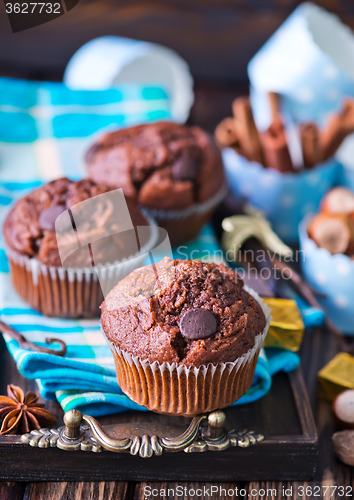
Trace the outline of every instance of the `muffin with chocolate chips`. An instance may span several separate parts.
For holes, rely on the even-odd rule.
[[[144,254],[154,246],[156,235],[156,228],[153,222],[137,208],[135,201],[124,197],[123,193],[104,185],[99,185],[87,178],[76,182],[62,177],[36,189],[26,196],[17,201],[5,220],[3,231],[7,252],[11,267],[13,284],[18,294],[34,308],[46,315],[62,317],[90,317],[99,316],[99,306],[104,298],[102,292],[108,292],[116,282],[144,263]]]
[[[172,260],[166,257],[161,262],[135,270],[115,287],[107,296],[101,307],[101,326],[114,356],[118,382],[123,391],[135,402],[157,412],[190,416],[230,405],[242,396],[251,385],[257,360],[269,323],[269,310],[256,294],[247,292],[234,271],[222,265],[206,263],[196,260]]]
[[[209,135],[197,127],[190,127],[168,122],[151,123],[120,130],[106,134],[93,144],[86,155],[87,170],[90,177],[95,181],[123,188],[125,194],[136,197],[139,204],[149,210],[160,226],[167,230],[172,244],[177,245],[189,240],[197,234],[205,222],[209,220],[215,208],[225,194],[225,180],[220,152]]]

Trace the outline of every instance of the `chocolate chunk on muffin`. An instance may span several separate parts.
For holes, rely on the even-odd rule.
[[[154,265],[135,270],[111,291],[102,305],[101,325],[115,359],[118,381],[123,391],[136,402],[158,412],[190,415],[230,405],[245,393],[251,384],[257,359],[265,334],[267,320],[259,301],[244,289],[242,280],[238,278],[234,271],[222,265],[206,263],[196,260],[173,260],[166,258]],[[181,391],[181,384],[189,390],[184,395]],[[133,371],[139,382],[132,384]],[[165,383],[169,388],[166,394]]]
[[[86,155],[86,159],[88,174],[93,180],[117,187],[121,187],[128,196],[135,196],[140,205],[150,210],[161,226],[167,229],[173,244],[178,244],[191,238],[197,234],[201,227],[210,217],[212,212],[223,196],[225,180],[220,152],[209,135],[197,127],[190,127],[169,122],[150,123],[120,130],[106,134],[93,144]]]
[[[146,245],[149,238],[148,231],[143,231],[145,240],[137,241],[136,228],[140,226],[149,226],[150,222],[138,209],[134,200],[120,198],[124,217],[118,217],[115,204],[117,192],[112,191],[112,187],[97,184],[88,178],[75,182],[65,178],[60,178],[40,187],[18,201],[9,213],[4,223],[3,232],[12,271],[13,282],[18,293],[35,308],[46,314],[69,317],[99,315],[99,305],[103,298],[96,272],[93,267],[116,264],[139,253],[139,247]],[[133,269],[128,267],[124,277]]]

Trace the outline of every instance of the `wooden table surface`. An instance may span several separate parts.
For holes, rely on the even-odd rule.
[[[206,487],[206,493],[198,497],[203,499],[236,498],[236,495],[212,494],[208,488],[212,485],[219,485],[226,489],[244,488],[248,499],[292,498],[296,499],[313,498],[343,498],[340,491],[325,486],[342,486],[347,487],[345,498],[351,498],[350,488],[353,483],[354,476],[350,467],[345,466],[336,459],[332,451],[331,436],[335,429],[330,403],[316,399],[317,372],[338,352],[337,345],[329,333],[320,329],[306,332],[300,353],[304,375],[319,435],[319,451],[317,469],[314,479],[309,482],[277,482],[209,483],[160,483],[122,482],[18,483],[0,483],[0,500],[74,500],[143,499],[145,485],[159,489],[175,489],[177,485],[194,489]],[[197,84],[196,89],[196,101],[191,114],[191,123],[200,125],[212,131],[219,119],[230,114],[232,98],[248,90],[225,85]],[[14,363],[7,351],[3,341],[0,341],[0,356],[1,372],[6,374],[6,380],[0,380],[0,394],[6,394],[6,384],[10,381],[18,384],[26,390],[35,389],[35,383],[22,378],[17,371]],[[58,412],[58,404],[50,402],[47,407]],[[292,487],[292,495],[283,495],[284,487],[288,489]],[[268,490],[264,496],[254,493],[261,490]],[[174,498],[173,496],[164,497],[159,495],[154,498]],[[175,498],[190,498],[189,496],[182,495]],[[6,463],[2,462],[0,467],[7,467]],[[249,479],[253,478],[250,470]]]

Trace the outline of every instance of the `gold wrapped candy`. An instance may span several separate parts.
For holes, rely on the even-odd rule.
[[[295,352],[299,350],[302,340],[305,328],[298,308],[295,300],[274,298],[263,298],[264,302],[271,308],[272,319],[270,325],[264,344],[264,347],[272,347],[288,349]]]
[[[331,401],[341,392],[346,389],[354,389],[354,357],[346,353],[339,353],[326,365],[322,368],[318,374],[317,394],[319,398],[326,399]]]

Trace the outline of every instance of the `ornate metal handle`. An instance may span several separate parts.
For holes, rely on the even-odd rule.
[[[183,451],[187,452],[220,451],[232,446],[246,447],[252,444],[263,441],[264,436],[246,431],[224,430],[225,414],[221,411],[215,411],[207,415],[199,415],[193,418],[187,429],[181,434],[176,437],[171,438],[143,433],[132,437],[120,438],[110,436],[94,417],[83,415],[77,410],[70,410],[64,414],[64,426],[57,429],[41,429],[22,435],[22,441],[36,447],[42,448],[57,447],[68,452],[77,450],[99,452],[103,449],[112,452],[128,452],[133,455],[138,455],[143,458],[148,458],[154,455],[160,455],[164,452],[174,452]],[[110,427],[112,432],[122,431],[124,427],[130,434],[136,432],[136,423],[129,426],[123,424]],[[203,420],[207,420],[208,425],[200,430],[200,425]]]

